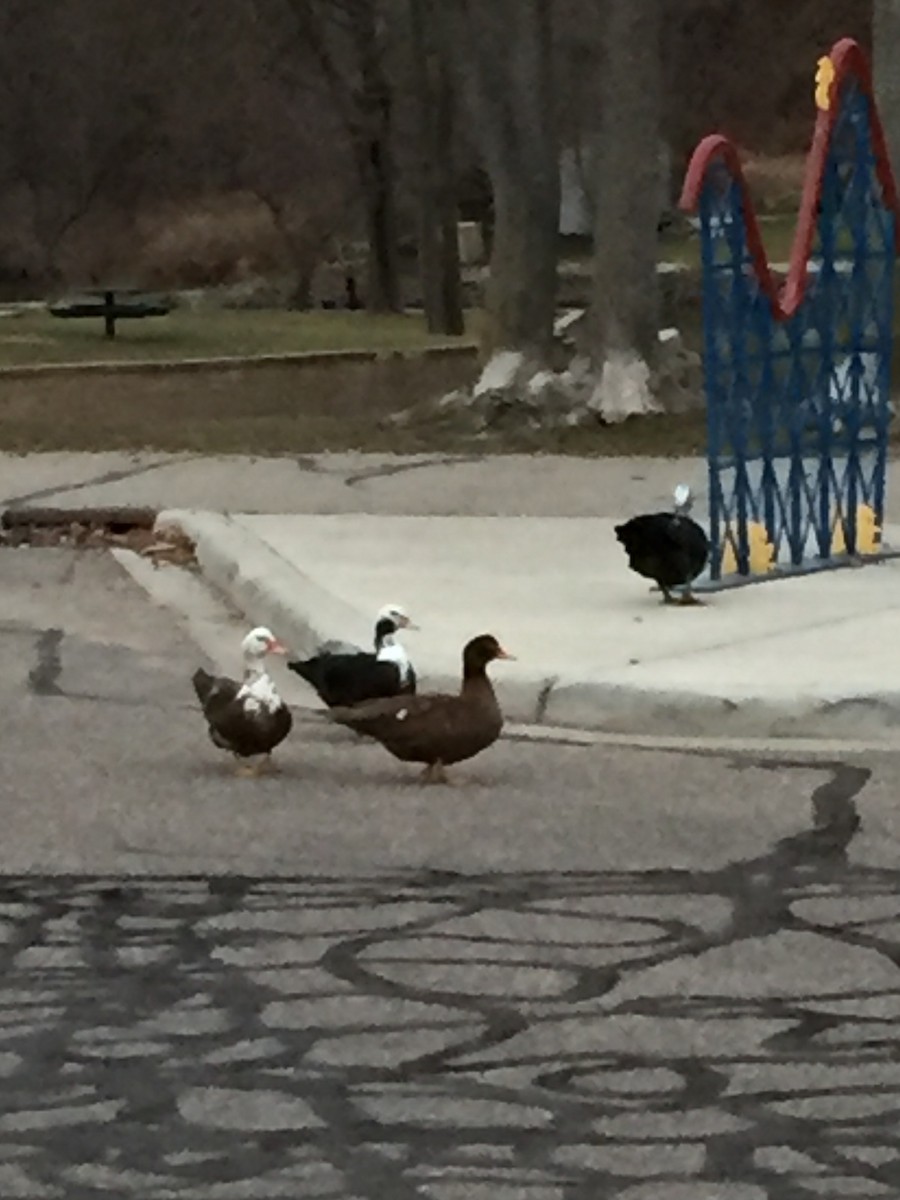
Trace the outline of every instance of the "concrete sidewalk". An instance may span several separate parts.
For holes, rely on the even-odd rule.
[[[229,515],[200,512],[169,512],[159,522],[178,525],[196,541],[203,574],[252,620],[269,624],[300,653],[310,652],[321,638],[336,637],[369,645],[374,612],[387,600],[405,604],[423,630],[405,637],[424,689],[458,687],[460,648],[473,634],[492,631],[519,660],[492,669],[509,720],[666,735],[892,738],[900,727],[900,561],[742,588],[714,595],[703,609],[663,607],[646,582],[629,571],[609,518]],[[900,544],[900,527],[885,535]]]
[[[424,627],[408,641],[425,686],[457,686],[459,649],[471,634],[491,629],[520,657],[516,664],[498,664],[495,674],[509,718],[599,729],[714,736],[894,736],[900,728],[900,564],[892,563],[745,588],[713,596],[704,609],[663,609],[643,581],[631,574],[611,527],[621,517],[670,505],[674,484],[688,481],[705,507],[705,463],[699,459],[592,459],[557,456],[403,456],[351,454],[266,458],[121,453],[0,455],[0,508],[58,507],[67,510],[128,506],[180,510],[177,519],[197,542],[204,574],[252,620],[266,620],[302,652],[328,636],[369,643],[373,613],[388,599],[406,604]],[[900,463],[889,463],[886,542],[900,547],[900,487]]]
[[[464,456],[343,453],[271,458],[113,452],[100,454],[51,453],[22,456],[0,454],[0,507],[58,507],[68,510],[97,507],[177,508],[250,513],[364,513],[440,515],[618,516],[652,506],[670,506],[673,486],[685,480],[702,496],[706,488],[705,462],[700,459],[582,458],[554,455]]]

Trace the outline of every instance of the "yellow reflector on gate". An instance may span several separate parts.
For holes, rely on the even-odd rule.
[[[876,521],[874,510],[868,505],[858,505],[856,513],[856,527],[857,553],[861,555],[878,553],[881,547],[881,531]],[[835,555],[846,553],[846,539],[843,521],[836,517],[834,525],[830,552]]]
[[[747,533],[749,568],[751,574],[763,574],[772,570],[774,565],[775,549],[769,539],[766,527],[760,522],[747,522]],[[726,542],[721,565],[721,574],[737,573],[738,567],[735,547],[738,542],[737,530],[729,525],[726,529]]]

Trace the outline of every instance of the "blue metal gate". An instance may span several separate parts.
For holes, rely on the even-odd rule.
[[[772,276],[734,145],[724,136],[707,137],[694,152],[685,183],[681,207],[699,213],[702,260],[704,355],[708,420],[709,515],[712,550],[707,587],[845,565],[860,555],[885,556],[881,543],[888,439],[897,197],[873,96],[868,65],[859,47],[849,39],[837,43],[828,58],[821,60],[817,91],[818,116],[787,278],[780,289]]]

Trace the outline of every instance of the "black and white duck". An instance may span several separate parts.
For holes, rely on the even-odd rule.
[[[663,594],[663,603],[689,605],[703,604],[690,592],[690,584],[701,574],[708,560],[710,545],[706,532],[689,515],[693,500],[690,488],[683,484],[674,489],[675,511],[636,516],[614,528],[616,536],[628,555],[630,568],[638,574],[655,582]],[[676,600],[671,594],[672,588],[684,588],[682,596]]]
[[[395,636],[399,629],[418,629],[400,605],[388,604],[377,613],[374,636],[374,651],[370,652],[346,643],[328,642],[319,647],[316,655],[306,660],[288,661],[288,667],[312,686],[322,701],[329,707],[353,705],[364,701],[416,693],[416,675],[405,649]]]
[[[271,766],[271,752],[286,738],[292,727],[292,714],[280,696],[265,666],[266,655],[286,654],[287,650],[266,627],[256,627],[242,641],[244,668],[242,681],[214,676],[200,668],[193,674],[192,683],[208,725],[210,738],[216,746],[235,755],[237,774],[254,776]]]

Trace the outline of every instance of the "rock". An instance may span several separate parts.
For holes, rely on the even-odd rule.
[[[705,397],[702,361],[700,355],[684,346],[680,331],[674,328],[660,330],[659,336],[660,350],[654,381],[654,390],[664,411],[675,413],[680,413],[704,407]]]
[[[631,416],[652,414],[661,410],[651,390],[651,373],[647,362],[636,354],[615,352],[609,355],[603,365],[599,380],[590,398],[589,405],[608,423],[618,423]]]
[[[470,416],[476,434],[484,435],[506,429],[537,431],[618,423],[632,417],[683,411],[703,406],[702,366],[700,356],[684,347],[680,332],[672,326],[659,331],[659,362],[654,372],[636,355],[623,354],[607,359],[599,375],[588,356],[578,352],[579,331],[587,313],[582,309],[573,309],[560,315],[554,327],[560,366],[537,364],[520,351],[500,350],[490,358],[472,388],[461,388],[391,416],[390,425],[405,426],[416,420],[445,417],[455,412]]]

